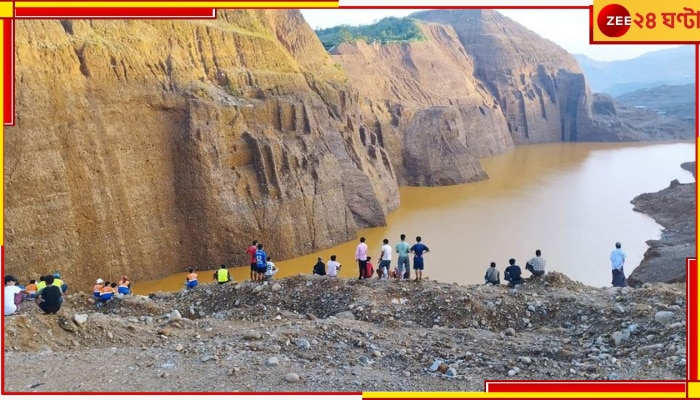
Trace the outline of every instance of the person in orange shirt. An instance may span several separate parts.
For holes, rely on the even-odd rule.
[[[185,286],[189,289],[196,287],[198,284],[198,275],[195,273],[193,268],[189,268],[189,273],[186,278]]]
[[[25,299],[33,300],[36,296],[37,288],[36,281],[32,279],[25,289],[24,292]]]
[[[130,294],[130,288],[131,284],[126,275],[124,275],[119,282],[118,287],[118,293],[126,295],[126,294]]]
[[[103,289],[105,285],[104,281],[100,278],[96,279],[96,283],[93,288],[93,295],[96,299],[100,299],[102,290]]]
[[[111,286],[112,284],[116,289],[116,283],[105,282],[105,283],[101,290],[100,291],[100,297],[98,302],[97,304],[99,308],[102,304],[112,300],[114,296],[114,292]]]

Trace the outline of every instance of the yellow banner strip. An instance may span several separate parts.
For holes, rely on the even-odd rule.
[[[252,1],[227,1],[197,2],[193,1],[181,2],[133,1],[97,2],[82,2],[68,1],[64,2],[42,1],[20,1],[15,3],[15,8],[336,8],[340,5],[338,1],[262,1],[258,2]]]

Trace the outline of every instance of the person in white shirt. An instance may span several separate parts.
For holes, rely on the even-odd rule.
[[[359,268],[359,278],[360,280],[365,278],[365,273],[367,266],[367,259],[368,247],[365,242],[365,238],[361,236],[360,241],[356,249],[355,258]]]
[[[268,256],[266,262],[266,271],[263,278],[265,280],[271,280],[274,275],[278,272],[278,269],[272,261],[270,256]]]
[[[381,248],[380,261],[378,268],[381,272],[381,279],[388,279],[388,272],[390,268],[390,265],[392,257],[392,249],[389,243],[389,239],[383,239],[383,244]]]
[[[7,275],[4,279],[5,284],[4,291],[4,314],[5,316],[14,314],[17,311],[19,303],[17,302],[17,298],[19,297],[21,303],[21,297],[22,289],[16,286],[17,280],[13,276]],[[20,296],[16,296],[19,294]]]
[[[341,265],[341,264],[336,261],[336,255],[331,255],[330,260],[327,265],[328,269],[327,276],[332,277],[337,277],[337,275],[342,266]]]

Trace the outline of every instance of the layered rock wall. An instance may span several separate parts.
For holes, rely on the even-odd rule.
[[[260,11],[222,11],[216,21],[20,21],[16,28],[17,126],[6,129],[5,187],[6,271],[27,279],[58,270],[73,284],[87,286],[99,275],[108,280],[126,272],[137,280],[154,278],[193,266],[246,263],[245,245],[255,238],[267,244],[277,258],[291,257],[352,239],[358,227],[384,225],[387,213],[398,206],[397,177],[379,145],[360,140],[358,94],[344,85],[345,75],[334,65],[299,12]]]

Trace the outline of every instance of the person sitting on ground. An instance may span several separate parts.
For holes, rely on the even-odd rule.
[[[327,276],[332,278],[337,277],[338,274],[342,266],[341,264],[336,261],[336,255],[331,255],[330,260],[327,265],[328,267],[328,271]]]
[[[100,292],[100,296],[98,304],[98,308],[99,307],[101,303],[106,303],[110,301],[114,298],[114,292],[112,289],[112,283],[108,281],[106,281],[103,286]]]
[[[489,267],[486,272],[484,277],[485,281],[485,285],[486,284],[500,285],[500,271],[496,268],[496,264],[495,262],[491,262]]]
[[[266,269],[266,271],[264,275],[264,280],[271,280],[273,277],[278,271],[277,267],[275,265],[272,261],[270,256],[267,256]]]
[[[546,260],[541,256],[541,252],[538,248],[535,253],[535,256],[526,263],[526,269],[532,273],[531,278],[536,278],[541,276],[545,274]]]
[[[61,278],[61,274],[57,272],[53,274],[54,280],[54,281],[53,285],[59,287],[64,295],[67,292],[68,286]]]
[[[366,263],[365,274],[365,278],[368,279],[372,277],[375,271],[375,269],[372,263],[371,262],[371,257],[369,256],[367,256]]]
[[[14,314],[17,311],[22,300],[22,291],[17,284],[17,279],[10,275],[6,275],[4,278],[4,314],[5,316]]]
[[[37,281],[37,297],[41,292],[46,286],[46,284],[45,280],[46,276],[40,276],[39,281],[38,283]]]
[[[41,292],[35,300],[40,309],[47,314],[54,314],[60,310],[63,300],[61,287],[54,285],[54,275],[49,275],[45,277],[46,287]]]
[[[218,270],[214,273],[214,280],[219,284],[224,284],[228,282],[231,282],[231,278],[230,273],[223,263]]]
[[[318,257],[317,262],[314,266],[313,269],[313,275],[325,276],[326,274],[325,264],[323,262],[321,257]]]
[[[189,273],[186,277],[186,279],[185,286],[189,289],[196,287],[198,284],[198,275],[194,272],[194,268],[189,268]]]
[[[504,279],[509,282],[508,286],[511,287],[522,284],[522,278],[521,276],[522,272],[520,267],[514,263],[517,262],[513,257],[509,261],[509,266],[505,269],[504,274]]]
[[[29,284],[24,290],[24,298],[28,300],[33,300],[36,296],[37,289],[36,280],[32,279]]]
[[[124,296],[124,294],[121,294],[118,289],[118,285],[117,282],[112,282],[110,285],[110,289],[112,290],[113,296],[114,297],[118,299],[122,299]]]
[[[93,287],[93,297],[97,300],[99,300],[102,292],[103,287],[104,289],[105,284],[104,280],[100,278],[96,279],[96,283]]]
[[[126,295],[131,293],[131,283],[126,275],[125,275],[121,277],[121,278],[118,285],[118,293],[121,294]]]

